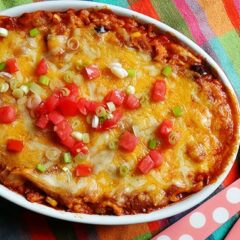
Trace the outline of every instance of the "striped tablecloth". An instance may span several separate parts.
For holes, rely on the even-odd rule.
[[[183,33],[193,40],[210,54],[220,65],[226,73],[239,97],[240,97],[240,40],[239,36],[240,26],[240,0],[127,0],[95,0],[98,2],[107,3],[132,9],[158,19]],[[85,240],[93,240],[97,239],[104,240],[128,240],[132,239],[137,240],[145,240],[149,239],[157,233],[182,217],[185,213],[166,219],[143,224],[120,226],[106,226],[78,224],[61,221],[39,215],[23,209],[0,198],[0,240],[13,240],[17,239],[26,240],[30,239],[37,240],[55,240],[53,239],[68,240],[78,239]],[[239,214],[236,215],[215,232],[208,239],[212,240],[223,239],[236,220],[239,218]],[[5,9],[13,6],[31,2],[31,0],[0,0],[0,9]],[[226,186],[240,176],[239,170],[236,162],[229,176],[218,190]]]

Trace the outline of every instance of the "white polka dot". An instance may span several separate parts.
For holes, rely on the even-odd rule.
[[[229,212],[227,211],[228,210],[222,207],[218,207],[220,208],[216,208],[213,212],[212,216],[213,216],[214,221],[220,224],[221,224],[227,221],[229,217]]]
[[[240,203],[240,189],[236,188],[237,187],[233,187],[229,189],[228,190],[226,194],[226,197],[229,202],[233,204],[235,204]]]
[[[194,240],[193,237],[187,234],[183,234],[185,235],[181,235],[179,238],[179,240]]]
[[[205,215],[199,212],[196,212],[192,214],[189,219],[190,225],[195,228],[201,228],[205,225],[206,221],[206,217],[204,216]]]
[[[166,235],[163,235],[159,237],[158,236],[157,240],[171,240],[171,238],[170,237]]]

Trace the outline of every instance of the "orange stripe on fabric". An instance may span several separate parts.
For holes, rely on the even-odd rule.
[[[147,224],[133,224],[135,225],[131,225],[113,226],[110,227],[106,226],[97,226],[97,231],[99,239],[100,240],[108,240],[112,239],[127,240],[132,240],[133,238],[146,233],[149,231]]]
[[[56,238],[53,234],[44,217],[40,215],[26,211],[22,214],[21,218],[22,218],[27,231],[30,235],[31,236],[31,240],[56,240]]]
[[[225,187],[229,185],[235,181],[235,180],[239,178],[240,174],[239,168],[238,164],[239,166],[238,160],[236,160],[230,172],[226,178],[223,183],[224,188]]]
[[[137,1],[130,6],[131,9],[144,14],[151,17],[156,19],[159,20],[160,20],[160,19],[156,11],[152,5],[150,1],[151,0],[139,0]]]
[[[216,35],[219,36],[223,35],[228,32],[232,31],[234,29],[232,24],[226,13],[223,2],[220,0],[198,0],[198,1],[200,5],[203,9],[207,17],[209,24]]]
[[[238,29],[240,29],[240,16],[239,16],[233,0],[224,0],[224,5],[227,13],[231,21],[233,26]]]
[[[150,233],[154,233],[160,231],[163,226],[167,226],[165,225],[169,222],[168,221],[167,219],[164,219],[156,221],[152,222],[149,222],[148,224],[149,230],[152,232]]]

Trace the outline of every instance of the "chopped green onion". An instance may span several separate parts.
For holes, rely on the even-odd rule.
[[[34,28],[29,31],[29,35],[32,37],[37,37],[35,36],[39,35],[40,32],[39,31],[37,28]]]
[[[37,163],[36,169],[41,172],[42,172],[42,173],[46,171],[46,167],[43,165],[39,163],[38,165]]]
[[[106,119],[107,120],[108,119],[108,115],[106,115],[102,117],[99,117],[99,121],[100,123],[104,123]]]
[[[70,170],[66,167],[64,167],[61,169],[65,172],[68,172]]]
[[[46,76],[40,76],[39,81],[41,84],[48,86],[50,81],[50,79]]]
[[[150,139],[148,143],[148,147],[151,149],[155,149],[156,148],[158,143],[157,139],[153,138],[154,139]]]
[[[83,133],[82,136],[82,140],[84,144],[85,142],[85,144],[90,142],[90,138],[89,133]]]
[[[65,163],[71,163],[72,157],[70,153],[69,152],[65,152],[63,156],[63,159]]]
[[[73,131],[71,134],[72,137],[79,141],[82,141],[83,137],[83,134],[81,132],[77,131]]]
[[[92,122],[92,116],[91,115],[87,115],[86,120],[88,124],[91,124]]]
[[[129,170],[127,166],[126,165],[122,165],[121,167],[120,165],[119,172],[120,176],[123,177],[127,176],[129,172]]]
[[[107,113],[105,108],[103,106],[99,106],[99,108],[98,106],[96,110],[96,114],[98,117],[102,117],[106,116],[106,112]]]
[[[3,71],[6,67],[6,63],[5,62],[1,62],[0,65],[0,71]]]
[[[75,66],[76,70],[80,71],[83,67],[83,63],[82,60],[78,60],[75,64]]]
[[[127,72],[128,72],[128,76],[131,77],[135,77],[136,75],[136,70],[134,69],[128,69]]]
[[[20,98],[24,96],[24,92],[20,89],[15,89],[12,91],[12,95],[16,98]]]
[[[27,95],[29,91],[29,87],[26,85],[22,85],[20,88],[24,93],[25,94]]]
[[[163,75],[167,77],[171,75],[172,71],[172,70],[171,66],[167,66],[163,68],[162,73]]]
[[[175,117],[179,117],[182,116],[183,112],[182,108],[179,106],[174,106],[172,109],[172,111]]]
[[[129,85],[126,90],[127,94],[134,94],[135,92],[135,87],[131,85]]]
[[[175,145],[179,139],[180,136],[179,133],[172,131],[168,136],[168,140],[171,145]]]
[[[110,112],[112,112],[116,110],[116,107],[114,103],[112,102],[107,102],[106,104]]]
[[[80,121],[78,119],[74,119],[74,121],[73,119],[71,124],[73,129],[77,128],[80,124]]]
[[[30,84],[30,91],[38,95],[42,95],[44,91],[44,89],[40,86],[37,84],[33,82]]]
[[[7,92],[9,88],[9,84],[4,82],[2,83],[0,83],[0,92],[3,93]]]
[[[109,149],[112,150],[116,150],[117,148],[117,143],[114,141],[110,141],[108,145]]]
[[[63,77],[64,81],[68,83],[72,83],[75,75],[72,71],[68,71],[64,73]]]

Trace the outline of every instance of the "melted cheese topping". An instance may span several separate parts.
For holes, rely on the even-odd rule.
[[[15,56],[19,67],[19,72],[13,76],[14,81],[17,81],[18,87],[27,82],[38,82],[38,78],[35,74],[35,69],[38,62],[44,57],[47,61],[49,67],[48,76],[50,80],[50,87],[42,86],[43,90],[40,98],[44,99],[51,94],[53,89],[64,86],[63,76],[66,71],[71,71],[74,75],[73,81],[78,85],[81,97],[93,100],[101,101],[111,89],[119,89],[125,91],[129,85],[134,86],[136,97],[149,96],[153,83],[158,79],[164,79],[167,87],[166,100],[155,104],[148,97],[140,108],[132,111],[124,110],[123,117],[116,128],[103,132],[97,132],[90,129],[84,118],[80,116],[69,118],[71,124],[76,119],[80,120],[80,124],[74,128],[75,131],[86,132],[90,133],[89,154],[86,159],[79,161],[74,160],[69,164],[64,163],[61,155],[58,159],[50,161],[46,158],[45,151],[51,147],[59,149],[62,153],[66,151],[63,147],[49,137],[48,131],[42,131],[36,127],[24,100],[16,102],[15,98],[11,95],[11,90],[1,94],[2,104],[11,104],[17,107],[18,117],[16,121],[11,124],[1,124],[0,139],[0,145],[1,163],[33,182],[48,194],[64,198],[69,197],[86,196],[94,202],[104,197],[114,198],[118,206],[124,206],[127,196],[145,193],[149,196],[155,206],[161,205],[167,197],[168,189],[173,185],[190,192],[194,185],[194,177],[199,173],[208,173],[215,168],[217,159],[216,153],[226,141],[220,133],[221,126],[217,129],[212,125],[218,122],[222,122],[222,118],[216,114],[215,102],[211,100],[201,86],[196,82],[190,70],[182,71],[180,67],[172,65],[173,73],[169,77],[165,77],[161,74],[164,64],[160,62],[154,62],[149,54],[121,44],[113,31],[98,35],[92,26],[85,26],[75,29],[72,34],[79,42],[79,47],[75,52],[67,49],[66,43],[70,35],[57,36],[53,34],[49,34],[46,42],[41,34],[34,38],[29,37],[28,33],[21,31],[9,31],[8,37],[0,39],[1,48],[0,55],[0,63]],[[155,136],[156,129],[164,119],[170,119],[173,123],[175,131],[179,132],[181,137],[177,144],[163,151],[164,160],[160,167],[152,170],[147,174],[139,175],[134,172],[139,160],[149,152],[147,141]],[[117,141],[123,132],[133,128],[139,142],[134,151],[129,153],[119,150],[109,150],[108,145],[109,141]],[[91,81],[85,79],[76,65],[97,64],[101,72],[101,76]],[[124,69],[136,69],[136,76],[120,79],[111,73],[108,67],[113,62],[121,63]],[[6,152],[6,142],[8,138],[18,139],[24,142],[24,150],[18,154]],[[87,177],[75,177],[74,170],[79,163],[85,163],[93,165],[93,174]],[[121,165],[125,165],[130,169],[130,173],[124,177],[119,176],[118,170]],[[184,114],[180,117],[174,117],[171,109],[175,106],[181,106]],[[38,163],[44,164],[49,170],[44,173],[37,172],[35,168]],[[198,161],[198,145],[204,152],[204,158]],[[0,77],[1,83],[9,80]],[[65,166],[65,171],[60,170]],[[58,170],[54,171],[56,165]]]

